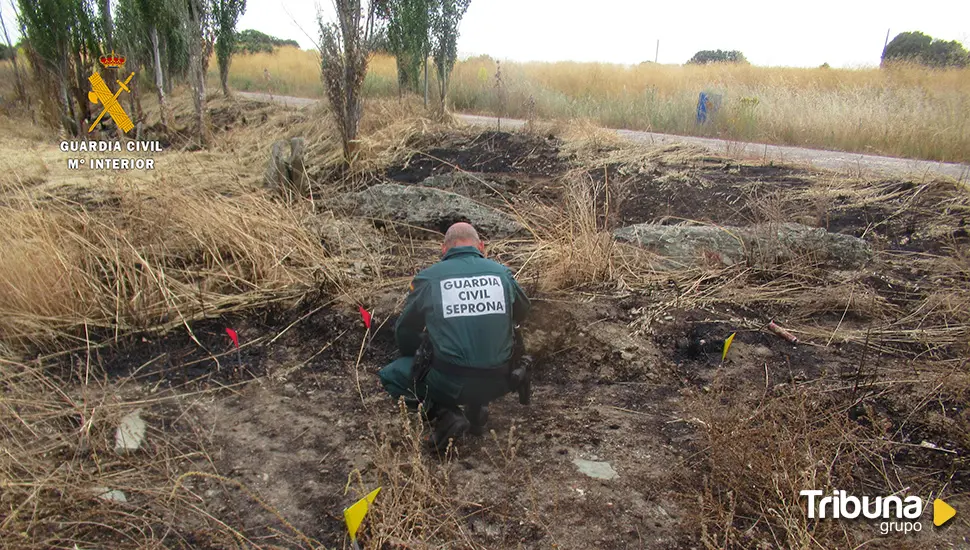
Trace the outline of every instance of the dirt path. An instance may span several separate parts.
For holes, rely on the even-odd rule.
[[[934,176],[950,177],[960,182],[970,182],[970,165],[919,160],[785,146],[771,145],[699,137],[674,135],[621,129],[614,132],[629,140],[651,144],[689,143],[704,147],[716,153],[734,158],[753,159],[805,166],[811,168],[854,173],[873,173],[885,176],[923,178]],[[237,92],[238,96],[257,101],[273,101],[288,106],[303,107],[317,103],[317,99],[249,92]],[[458,118],[469,124],[498,128],[498,122],[495,118],[475,115],[457,114]],[[502,119],[502,128],[516,129],[524,125],[525,121],[518,119]]]

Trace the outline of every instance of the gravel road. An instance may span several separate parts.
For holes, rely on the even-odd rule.
[[[906,178],[921,178],[944,176],[963,182],[970,182],[970,165],[888,157],[872,155],[753,143],[629,130],[613,130],[619,135],[632,141],[658,145],[676,143],[686,143],[700,145],[718,154],[734,158],[755,159],[805,166],[818,169],[855,173],[867,173]],[[248,92],[236,92],[240,97],[258,101],[271,101],[294,107],[304,107],[317,103],[317,99]],[[468,124],[494,128],[498,126],[496,118],[475,115],[455,114],[459,119]],[[502,129],[514,129],[523,126],[526,121],[515,119],[502,119]]]

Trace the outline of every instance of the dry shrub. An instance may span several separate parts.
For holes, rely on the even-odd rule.
[[[175,478],[188,464],[205,459],[196,441],[184,441],[192,431],[187,425],[175,426],[180,430],[156,430],[152,425],[157,423],[150,411],[165,400],[156,397],[152,402],[124,403],[116,391],[95,385],[74,385],[43,368],[0,358],[0,386],[4,395],[0,402],[0,518],[0,537],[6,546],[24,549],[75,548],[148,548],[193,546],[187,541],[230,542],[236,538],[228,527],[205,513],[198,505],[198,497],[185,492],[171,493]],[[115,429],[121,416],[141,407],[150,427],[141,449],[121,456],[114,451]],[[127,503],[108,499],[108,491],[122,491]]]
[[[845,423],[845,410],[834,407],[816,391],[789,387],[755,402],[742,400],[724,385],[718,385],[709,394],[691,396],[684,409],[692,412],[706,439],[701,463],[695,466],[700,472],[691,497],[697,501],[702,542],[709,548],[807,548],[844,547],[851,539],[841,522],[814,522],[807,518],[805,498],[798,496],[802,489],[815,489],[830,492],[836,489],[851,491],[862,482],[856,478],[870,456],[878,454],[887,443],[876,441],[878,428]]]

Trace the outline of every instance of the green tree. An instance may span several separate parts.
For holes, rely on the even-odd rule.
[[[152,45],[146,38],[150,34],[144,17],[140,12],[137,0],[118,0],[114,12],[114,41],[119,53],[123,53],[126,58],[126,67],[138,75],[142,75],[143,69],[154,66],[154,58]],[[137,120],[144,117],[141,102],[140,78],[135,78],[129,84],[129,111]]]
[[[152,68],[153,82],[159,100],[160,116],[163,126],[169,128],[169,111],[165,92],[171,88],[167,83],[167,76],[171,76],[173,65],[180,69],[186,56],[182,14],[184,6],[176,0],[119,0],[117,8],[118,18],[116,26],[130,52],[139,52],[138,58]]]
[[[68,133],[78,135],[90,111],[90,105],[84,84],[88,70],[101,53],[92,5],[87,0],[19,0],[19,21],[35,77],[39,80],[40,88],[52,90],[52,100],[44,103],[49,121],[63,126]]]
[[[883,65],[895,62],[911,62],[933,67],[965,67],[968,63],[968,52],[959,42],[935,39],[919,31],[900,33],[888,44],[883,53],[882,58]]]
[[[433,45],[432,50],[438,82],[439,101],[442,112],[446,111],[446,100],[451,74],[457,59],[457,42],[459,34],[458,28],[461,20],[469,7],[471,0],[437,0],[432,18]]]
[[[239,16],[245,13],[246,5],[246,0],[213,0],[213,13],[216,36],[215,49],[219,70],[220,80],[224,95],[228,97],[230,93],[228,87],[228,76],[232,55],[236,48],[237,33],[235,29]]]
[[[726,51],[718,49],[719,50],[706,50],[698,51],[686,64],[731,63],[744,64],[749,64],[743,53],[737,50]]]
[[[430,53],[431,47],[430,31],[432,12],[436,8],[437,0],[385,0],[379,4],[379,16],[386,21],[387,43],[392,54],[396,58],[399,88],[402,94],[406,91],[417,93],[420,87],[421,68]]]

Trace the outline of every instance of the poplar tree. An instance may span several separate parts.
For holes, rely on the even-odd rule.
[[[457,43],[460,23],[470,4],[470,0],[436,0],[431,18],[432,40],[432,51],[437,77],[441,112],[446,110],[446,99],[451,75],[458,56]]]
[[[101,52],[92,4],[85,0],[19,0],[19,22],[27,51],[40,89],[46,89],[52,92],[44,104],[48,120],[55,125],[61,125],[70,135],[81,135],[83,122],[90,108],[85,85],[88,71]]]
[[[375,3],[370,1],[363,8],[361,0],[334,0],[337,22],[324,22],[321,16],[318,20],[320,29],[321,75],[329,100],[329,106],[337,124],[341,137],[345,159],[348,163],[353,159],[359,124],[363,109],[362,86],[366,75],[371,36],[374,31]]]
[[[246,11],[246,0],[213,0],[213,15],[216,35],[215,48],[221,84],[224,95],[229,98],[228,75],[232,57],[235,50],[238,36],[235,30],[238,19]]]
[[[431,48],[431,15],[438,0],[386,0],[380,4],[380,17],[386,21],[387,42],[391,53],[396,59],[400,95],[406,92],[418,93],[420,86],[421,67],[425,64]]]

